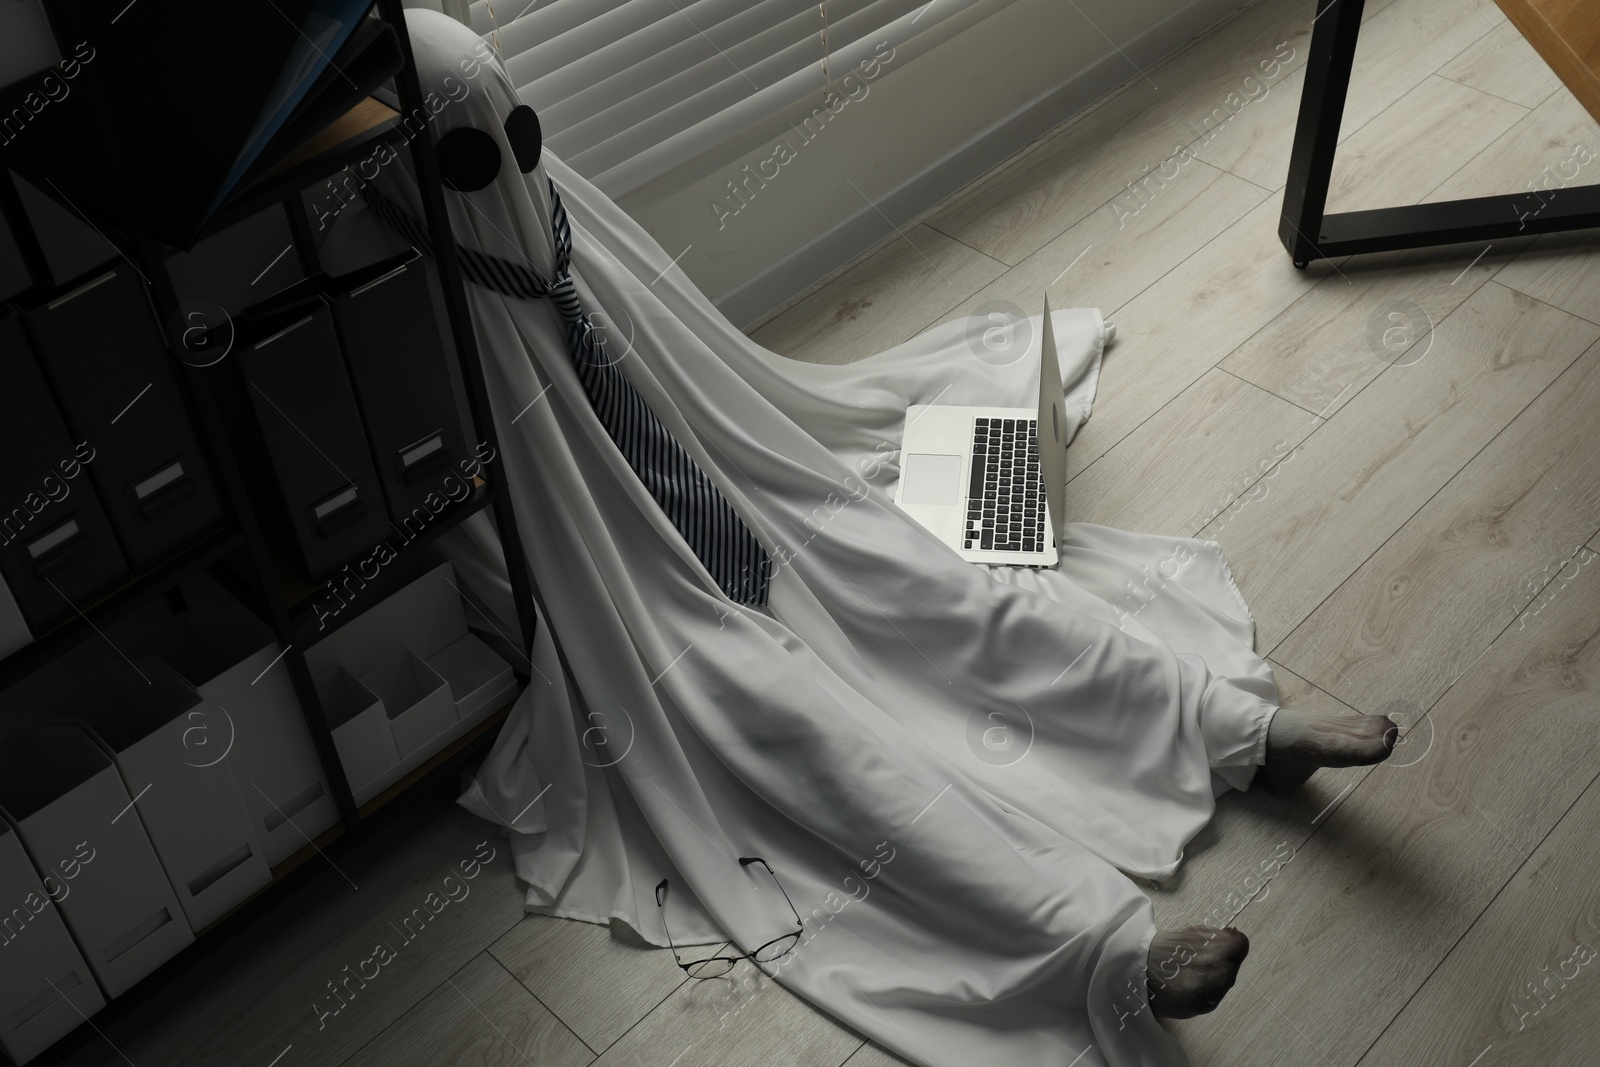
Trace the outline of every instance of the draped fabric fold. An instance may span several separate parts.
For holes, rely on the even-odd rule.
[[[738,856],[764,857],[806,921],[800,945],[766,972],[851,1027],[918,1065],[1180,1065],[1184,1053],[1144,1007],[1145,956],[1154,931],[1149,900],[1127,876],[1168,877],[1224,788],[1249,786],[1278,697],[1269,666],[1252,651],[1253,623],[1215,543],[1069,524],[1056,569],[985,568],[965,563],[891,503],[906,405],[930,402],[1030,406],[1037,389],[1039,320],[1031,322],[1032,347],[1003,366],[970,340],[973,323],[947,323],[877,356],[840,368],[800,364],[760,348],[727,321],[636,222],[549,152],[529,174],[517,173],[500,124],[518,100],[500,69],[489,66],[433,120],[435,136],[467,124],[491,133],[503,149],[500,176],[480,192],[445,194],[459,243],[552,276],[549,180],[571,213],[573,281],[584,306],[605,315],[617,368],[771,554],[776,568],[764,607],[730,600],[670,522],[597,418],[567,354],[561,317],[549,304],[467,285],[502,451],[490,473],[503,487],[548,614],[527,650],[532,680],[461,803],[507,828],[530,912],[627,924],[653,944],[733,941],[749,949],[793,929],[793,917],[772,882],[741,867]],[[1089,415],[1107,330],[1097,311],[1055,313],[1072,431]],[[500,550],[486,521],[472,521],[445,539],[465,584],[503,618],[512,616]],[[407,15],[425,91],[456,75],[477,38],[446,17],[417,9]],[[343,212],[323,256],[333,271],[397,250],[395,234],[356,205]],[[402,163],[375,179],[386,197],[420,215],[419,196]],[[651,894],[662,876],[674,886],[665,916]]]

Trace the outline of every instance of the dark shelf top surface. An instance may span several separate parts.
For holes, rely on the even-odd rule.
[[[232,527],[216,531],[156,568],[136,576],[119,588],[91,604],[84,606],[68,620],[36,637],[34,641],[0,662],[0,689],[4,689],[43,666],[62,652],[93,636],[110,623],[124,617],[138,607],[197,573],[243,544],[242,534]]]
[[[395,144],[405,140],[399,113],[370,97],[345,117],[365,111],[352,125],[350,135],[322,147],[314,140],[315,151],[303,156],[291,156],[285,164],[237,193],[222,205],[196,238],[197,242],[296,194],[320,180],[339,173],[346,167],[368,158],[384,143]],[[371,104],[389,113],[380,119],[376,111],[366,110]],[[379,119],[370,125],[363,125],[369,119]],[[338,122],[329,131],[339,129]]]
[[[366,562],[376,560],[377,544],[351,560],[321,583],[311,584],[277,552],[271,553],[278,589],[270,591],[288,607],[293,645],[302,650],[321,640],[437,565],[437,553],[427,549],[442,535],[496,500],[493,482],[476,485],[471,496],[442,510],[428,527],[410,539],[396,532],[387,542],[394,558],[384,563],[363,567]],[[240,600],[264,620],[271,619],[271,609],[248,577],[249,565],[241,551],[212,569],[215,576]],[[359,601],[343,607],[337,593],[345,579],[359,588]]]
[[[491,482],[476,486],[471,496],[442,510],[431,524],[414,538],[405,539],[398,533],[387,542],[394,550],[394,559],[377,567],[375,577],[369,578],[356,569],[359,563],[371,558],[371,554],[346,564],[363,582],[360,601],[349,609],[329,613],[327,609],[338,606],[338,600],[331,597],[328,589],[346,570],[342,569],[325,583],[308,589],[303,595],[291,602],[290,614],[296,645],[304,648],[331,634],[372,606],[416,579],[438,564],[436,553],[425,550],[442,535],[493,502],[495,493]],[[325,610],[319,614],[318,604]]]

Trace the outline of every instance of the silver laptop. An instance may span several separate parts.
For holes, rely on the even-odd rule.
[[[1051,566],[1058,562],[1057,542],[1065,517],[1066,433],[1061,377],[1047,296],[1043,316],[1038,406],[1034,409],[915,405],[908,409],[896,503],[968,560],[976,563]]]

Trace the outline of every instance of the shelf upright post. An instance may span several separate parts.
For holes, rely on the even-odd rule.
[[[301,191],[297,190],[282,202],[298,261],[304,275],[309,278],[320,272],[320,261],[315,237],[307,219]]]
[[[465,281],[456,257],[449,253],[455,246],[432,139],[424,132],[411,139],[412,156],[431,241],[440,254],[434,257],[450,322],[452,340],[463,370],[481,440],[499,455],[499,445],[465,288]],[[501,477],[494,511],[524,645],[530,644],[535,631],[534,592],[505,479]],[[400,0],[377,0],[381,15],[396,31],[404,61],[397,78],[402,117],[414,114],[428,115]]]

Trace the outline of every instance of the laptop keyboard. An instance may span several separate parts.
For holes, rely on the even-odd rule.
[[[973,458],[964,546],[968,549],[1033,552],[1044,550],[1046,497],[1043,489],[1037,445],[1036,419],[976,418],[973,436]]]

